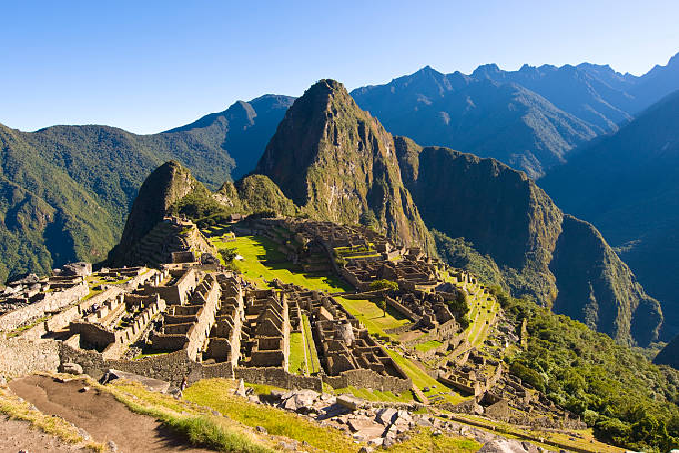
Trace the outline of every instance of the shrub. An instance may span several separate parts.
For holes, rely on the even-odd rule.
[[[385,289],[394,291],[398,289],[398,285],[396,282],[384,279],[380,280],[376,280],[370,283],[370,289],[374,291],[381,290]]]
[[[229,263],[233,262],[233,261],[237,255],[237,250],[234,248],[226,248],[224,249],[220,249],[219,252],[223,259],[225,263]]]

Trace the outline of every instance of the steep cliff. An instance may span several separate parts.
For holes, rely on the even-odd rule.
[[[305,213],[313,217],[343,223],[363,223],[375,226],[391,237],[410,245],[420,245],[433,251],[432,241],[409,192],[403,185],[391,135],[384,130],[380,123],[358,107],[341,83],[331,80],[321,80],[311,87],[290,107],[254,171],[267,176]]]
[[[623,342],[635,341],[645,345],[657,338],[662,317],[658,301],[648,296],[631,272],[592,225],[562,213],[545,192],[523,173],[512,169],[493,159],[486,159],[440,147],[420,147],[411,140],[399,137],[395,141],[405,185],[410,190],[426,224],[452,238],[464,238],[481,254],[492,258],[499,267],[506,283],[514,295],[531,296],[560,313],[567,314]],[[449,241],[444,244],[451,250],[456,245]],[[455,254],[448,251],[443,256]]]

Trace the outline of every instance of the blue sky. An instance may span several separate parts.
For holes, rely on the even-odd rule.
[[[427,65],[445,73],[457,70],[468,73],[480,64],[497,63],[502,69],[517,69],[523,64],[576,64],[584,61],[610,65],[616,70],[640,75],[679,52],[679,1],[654,1],[450,1],[290,1],[143,1],[3,2],[0,20],[0,123],[27,131],[55,124],[108,124],[139,133],[154,133],[190,122],[207,113],[224,110],[238,99],[248,100],[266,93],[299,95],[316,80],[327,77],[337,79],[351,89],[368,84],[384,83]]]

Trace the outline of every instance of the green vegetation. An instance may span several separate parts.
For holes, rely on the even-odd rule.
[[[553,313],[530,302],[501,296],[506,313],[517,321],[527,318],[529,335],[528,348],[516,354],[510,361],[510,370],[535,388],[545,392],[551,400],[583,417],[602,439],[635,450],[647,450],[651,448],[667,451],[679,444],[679,391],[679,371],[666,367],[659,367],[650,363],[647,358],[616,342],[606,335],[594,332],[581,323]]]
[[[378,390],[362,388],[358,388],[353,386],[350,386],[345,388],[335,389],[331,393],[338,394],[345,394],[350,393],[357,397],[370,401],[397,402],[413,402],[414,397],[411,391],[406,392],[397,396],[390,391],[383,392]]]
[[[429,340],[424,342],[417,345],[416,345],[415,349],[422,352],[426,352],[443,344],[439,341],[435,340]]]
[[[473,244],[467,241],[463,238],[457,238],[453,239],[449,237],[437,230],[432,230],[432,234],[435,240],[438,253],[441,258],[450,266],[460,269],[464,269],[478,276],[480,280],[487,284],[507,287],[501,271],[491,256],[482,255],[475,249]]]
[[[318,356],[314,341],[310,322],[306,314],[302,314],[302,326],[304,331],[307,362],[308,371],[313,374],[319,372],[321,369],[321,365]]]
[[[329,276],[314,274],[304,273],[300,267],[287,262],[284,255],[277,250],[277,244],[267,238],[250,236],[242,236],[224,243],[218,238],[211,238],[211,243],[219,250],[227,248],[234,248],[244,259],[233,262],[237,269],[243,273],[244,277],[255,282],[261,287],[265,287],[263,280],[271,281],[276,278],[286,283],[293,283],[314,290],[319,290],[331,293],[346,291],[350,289],[348,285],[335,276]]]
[[[233,261],[237,255],[237,250],[234,248],[221,248],[223,249],[219,249],[219,253],[224,263],[227,264],[233,262]]]
[[[290,335],[290,352],[288,362],[288,372],[296,374],[305,374],[307,371],[307,362],[305,354],[305,342],[303,333],[299,332],[292,332]]]
[[[331,451],[353,451],[355,447],[351,439],[339,432],[329,428],[324,428],[313,422],[277,408],[252,404],[231,394],[233,382],[226,379],[204,379],[187,388],[184,393],[185,399],[200,405],[209,407],[235,420],[252,427],[263,426],[269,434],[285,436],[300,442],[306,441],[312,446],[319,449]]]
[[[434,436],[432,430],[426,429],[421,429],[404,442],[396,444],[387,451],[394,453],[428,452],[437,453],[470,453],[478,451],[482,445],[473,440],[467,438],[445,435]]]
[[[429,375],[422,369],[409,359],[404,357],[394,350],[387,349],[387,352],[392,358],[402,369],[417,387],[422,390],[426,387],[430,388],[430,392],[425,392],[425,395],[430,396],[443,391],[442,395],[445,400],[454,404],[464,401],[466,398],[454,392],[449,388],[445,386]]]
[[[152,170],[165,161],[176,159],[190,167],[197,177],[214,189],[228,177],[233,163],[227,152],[214,145],[211,138],[195,136],[189,132],[140,136],[107,126],[55,126],[31,133],[20,132],[0,125],[0,146],[3,150],[3,171],[0,180],[0,218],[6,227],[0,234],[0,251],[3,257],[0,266],[0,280],[4,281],[8,276],[30,271],[43,274],[67,262],[86,260],[95,262],[103,259],[121,232],[130,207],[143,180]]]
[[[383,280],[376,280],[370,283],[370,289],[374,291],[381,290],[398,290],[398,285],[395,281],[387,280],[381,279]]]
[[[223,452],[266,453],[273,452],[274,450],[254,443],[243,435],[227,430],[218,422],[216,417],[204,415],[203,416],[167,417],[161,419],[164,425],[187,438],[192,445],[203,446]]]
[[[409,323],[410,321],[398,312],[387,306],[386,316],[382,309],[375,303],[368,300],[360,300],[348,299],[341,297],[336,297],[337,301],[340,303],[365,326],[370,334],[396,339],[396,336],[385,332],[385,330],[393,329]]]

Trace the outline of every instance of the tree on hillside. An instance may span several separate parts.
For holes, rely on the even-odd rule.
[[[383,310],[383,317],[386,317],[386,301],[383,299],[382,299],[378,302],[378,306]]]

